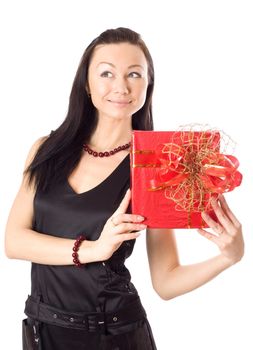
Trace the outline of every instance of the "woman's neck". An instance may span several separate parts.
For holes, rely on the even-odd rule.
[[[98,151],[103,151],[112,149],[119,146],[127,143],[131,140],[132,126],[131,118],[116,120],[111,118],[106,120],[104,119],[99,119],[97,126],[89,141],[90,147],[95,149]]]

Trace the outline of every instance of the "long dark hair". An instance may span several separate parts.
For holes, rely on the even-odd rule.
[[[148,65],[148,85],[145,103],[141,109],[132,116],[132,128],[135,130],[153,130],[152,105],[152,96],[154,84],[154,71],[152,58],[147,47],[139,34],[127,28],[110,29],[105,31],[92,41],[85,51],[81,59],[72,87],[69,100],[69,106],[67,115],[62,124],[47,137],[45,141],[41,144],[30,165],[25,169],[24,174],[28,174],[28,183],[30,186],[33,180],[37,190],[45,191],[52,185],[66,179],[77,165],[81,157],[83,143],[88,142],[97,124],[97,118],[96,111],[86,91],[88,69],[95,47],[102,44],[128,43],[139,46],[146,58]]]

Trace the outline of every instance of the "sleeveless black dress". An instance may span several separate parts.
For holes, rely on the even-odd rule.
[[[133,251],[135,240],[130,240],[123,243],[108,261],[88,263],[80,268],[70,265],[63,266],[47,265],[32,263],[31,286],[31,295],[36,299],[39,295],[43,302],[54,307],[74,312],[110,312],[121,308],[130,303],[135,299],[139,298],[137,290],[131,282],[131,276],[124,263]],[[75,239],[80,234],[84,234],[89,241],[98,239],[105,223],[119,205],[130,185],[130,164],[128,154],[110,175],[101,183],[91,190],[78,194],[71,187],[67,179],[46,193],[37,191],[34,198],[34,207],[33,230],[42,233],[59,237]],[[43,349],[52,350],[111,349],[132,349],[156,349],[150,327],[146,319],[140,324],[131,324],[120,330],[116,334],[101,338],[102,335],[44,324],[41,330]]]

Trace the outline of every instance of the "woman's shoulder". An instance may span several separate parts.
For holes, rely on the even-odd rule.
[[[45,135],[47,136],[42,136],[35,140],[34,142],[30,148],[28,152],[28,154],[25,163],[25,169],[27,168],[34,158],[39,148],[46,140],[51,135]]]

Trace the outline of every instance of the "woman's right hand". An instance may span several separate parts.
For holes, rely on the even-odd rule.
[[[141,234],[138,231],[145,229],[147,226],[141,223],[145,218],[139,215],[129,214],[126,213],[128,207],[131,199],[131,192],[129,188],[124,197],[116,211],[113,214],[107,221],[104,227],[98,240],[94,241],[94,246],[96,254],[98,260],[101,261],[109,259],[112,255],[120,246],[123,242],[128,240],[135,239]]]

